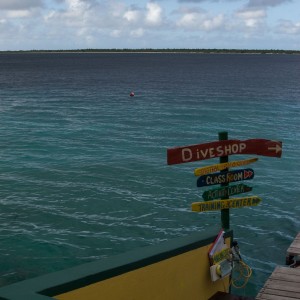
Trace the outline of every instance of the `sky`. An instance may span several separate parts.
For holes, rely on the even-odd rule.
[[[197,49],[267,49],[300,50],[300,0],[138,0],[0,0],[0,51],[13,50],[59,50],[82,49],[143,49],[147,48],[158,49],[174,49],[178,48]]]

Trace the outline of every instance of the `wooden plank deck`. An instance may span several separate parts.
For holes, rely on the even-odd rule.
[[[255,299],[258,300],[293,300],[300,299],[300,268],[295,268],[297,266],[296,261],[294,264],[294,257],[300,256],[300,231],[287,251],[286,260],[287,264],[293,264],[294,268],[279,266],[276,268],[258,294]]]
[[[290,246],[287,251],[287,255],[292,256],[296,256],[300,255],[300,231]]]
[[[282,267],[278,266],[267,281],[264,286],[256,297],[256,300],[277,300],[300,299],[300,269],[296,268]]]
[[[293,265],[293,267],[296,267],[300,265],[299,259],[300,255],[300,231],[290,246],[287,251],[286,258],[286,265]]]

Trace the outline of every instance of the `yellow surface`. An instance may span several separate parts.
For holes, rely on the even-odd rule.
[[[229,248],[225,248],[218,252],[213,255],[212,260],[213,264],[216,264],[221,262],[221,261],[229,258],[231,249],[228,247]]]
[[[252,159],[248,159],[239,161],[235,161],[217,164],[209,166],[198,168],[194,170],[194,175],[196,176],[200,176],[219,171],[221,171],[227,168],[234,167],[242,166],[247,165],[251,163],[255,162],[259,159],[257,158],[250,158]]]
[[[185,299],[194,300],[207,300],[218,291],[228,291],[229,279],[227,278],[214,282],[211,281],[209,267],[208,252],[211,244],[203,247],[162,261],[109,279],[98,282],[94,284],[56,296],[55,299],[64,300],[149,300],[159,299],[162,300],[180,300]],[[229,237],[226,241],[229,245]]]
[[[192,211],[198,212],[211,211],[224,209],[235,208],[239,208],[247,206],[256,206],[261,202],[261,198],[260,198],[256,196],[252,196],[250,197],[238,198],[234,198],[222,200],[216,200],[201,202],[196,202],[192,203]]]

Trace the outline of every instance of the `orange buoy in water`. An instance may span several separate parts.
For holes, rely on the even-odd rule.
[[[135,95],[133,91],[130,92],[130,97],[133,97]]]

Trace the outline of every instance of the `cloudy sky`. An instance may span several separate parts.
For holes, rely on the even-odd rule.
[[[215,48],[256,49],[283,49],[300,50],[300,0],[0,0],[0,50],[61,49],[106,48]]]

